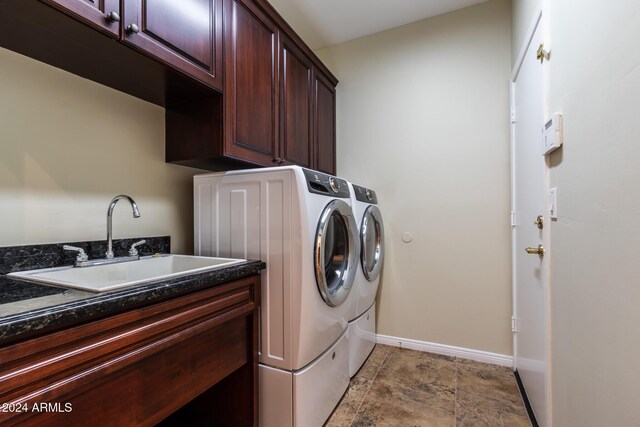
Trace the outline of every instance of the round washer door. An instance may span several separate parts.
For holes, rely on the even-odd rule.
[[[373,281],[378,278],[381,270],[384,256],[384,230],[381,213],[375,205],[371,205],[365,211],[362,220],[360,232],[361,254],[361,265],[364,275],[368,281]]]
[[[326,206],[321,215],[316,234],[314,249],[314,257],[315,275],[318,288],[323,299],[328,305],[333,307],[338,306],[346,300],[351,290],[356,270],[356,259],[359,248],[359,243],[357,227],[351,207],[342,200],[334,200]]]

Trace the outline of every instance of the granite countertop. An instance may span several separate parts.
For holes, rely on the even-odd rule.
[[[172,298],[258,273],[267,266],[261,261],[247,261],[242,263],[212,271],[114,291],[99,293],[36,284],[0,275],[0,345],[99,318]]]

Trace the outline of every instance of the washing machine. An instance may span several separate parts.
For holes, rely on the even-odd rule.
[[[261,273],[260,358],[259,374],[260,392],[260,426],[322,426],[345,392],[349,382],[348,321],[353,308],[350,295],[359,263],[359,242],[358,229],[351,205],[350,188],[346,180],[296,166],[287,166],[198,175],[194,177],[194,203],[195,255],[262,259],[268,267]]]
[[[353,377],[364,363],[375,346],[376,341],[375,314],[375,302],[384,256],[384,229],[382,216],[378,207],[377,195],[373,190],[357,185],[349,183],[351,189],[353,209],[358,226],[360,243],[359,265],[354,282],[351,295],[352,301],[352,311],[349,317],[349,376]]]

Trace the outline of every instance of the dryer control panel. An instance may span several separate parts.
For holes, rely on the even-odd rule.
[[[378,204],[377,197],[375,191],[359,186],[355,184],[352,184],[354,189],[355,195],[357,200],[363,202],[371,204]]]
[[[309,192],[333,197],[344,198],[350,198],[350,193],[349,188],[346,180],[316,171],[305,169],[303,169],[307,182]]]

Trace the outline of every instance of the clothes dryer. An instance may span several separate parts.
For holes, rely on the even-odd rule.
[[[375,314],[375,300],[380,278],[380,274],[384,258],[384,226],[375,191],[350,183],[352,198],[353,209],[358,225],[360,244],[359,266],[354,282],[352,294],[352,304],[353,308],[349,320],[349,376],[353,377],[365,361],[375,346],[376,339]]]
[[[351,205],[350,188],[346,180],[296,166],[288,166],[198,175],[194,179],[195,221],[195,254],[200,255],[264,260],[267,266],[261,275],[260,378],[260,425],[265,426],[322,426],[348,387],[348,348],[347,327],[352,308],[349,297],[358,267],[359,244],[358,229]]]

